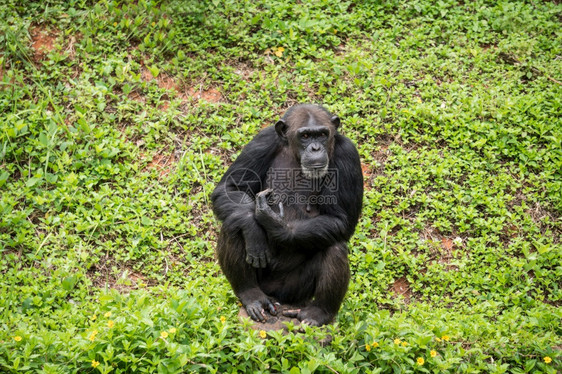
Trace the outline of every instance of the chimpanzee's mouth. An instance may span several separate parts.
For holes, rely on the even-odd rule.
[[[327,162],[315,162],[307,163],[309,162],[304,162],[302,165],[303,168],[308,169],[322,169],[327,168],[328,164]]]
[[[328,164],[318,164],[304,165],[303,163],[302,167],[302,171],[305,177],[309,179],[318,178],[319,178],[323,177],[326,173],[328,168]]]

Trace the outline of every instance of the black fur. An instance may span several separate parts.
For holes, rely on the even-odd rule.
[[[217,249],[219,263],[234,291],[253,319],[264,322],[266,316],[265,311],[275,315],[277,306],[269,298],[297,306],[296,310],[288,313],[311,325],[322,325],[330,322],[338,312],[348,286],[350,276],[346,244],[353,234],[361,211],[363,190],[363,178],[358,152],[351,141],[337,132],[340,121],[321,106],[311,105],[298,105],[290,109],[276,125],[264,129],[246,146],[221,180],[212,195],[213,210],[222,224]],[[315,174],[299,161],[309,142],[315,142],[314,150],[328,154],[327,174]],[[306,188],[283,185],[287,173],[297,179],[305,175],[305,184],[314,178],[322,188]],[[322,131],[324,138],[302,140],[296,139],[311,128],[311,137]],[[294,201],[273,201],[280,197],[295,197]],[[325,137],[326,130],[314,131],[329,128],[329,136]],[[301,170],[305,174],[295,177]]]

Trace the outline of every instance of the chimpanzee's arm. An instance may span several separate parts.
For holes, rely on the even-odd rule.
[[[350,140],[339,136],[334,152],[332,164],[337,170],[338,189],[333,192],[336,199],[335,204],[322,208],[323,214],[310,218],[285,222],[282,217],[273,211],[267,204],[266,195],[259,195],[256,204],[256,219],[266,230],[270,238],[275,242],[318,249],[325,248],[341,241],[348,241],[353,233],[361,211],[363,191],[363,177],[358,153]]]
[[[211,195],[213,210],[219,220],[223,222],[223,227],[233,231],[242,231],[247,253],[246,261],[256,268],[265,267],[269,256],[267,241],[267,236],[263,229],[257,222],[254,216],[255,206],[255,196],[263,187],[267,172],[275,156],[278,146],[278,137],[273,127],[260,132],[244,149],[227,171]]]
[[[255,203],[254,204],[256,194],[262,190],[266,175],[277,150],[278,139],[273,126],[262,131],[249,143],[244,148],[233,164],[229,168],[218,184],[211,196],[213,210],[219,220],[223,222],[233,215],[239,215],[244,216],[248,213],[254,213]]]

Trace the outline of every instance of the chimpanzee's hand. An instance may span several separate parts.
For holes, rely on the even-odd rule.
[[[246,256],[245,259],[248,264],[255,268],[265,268],[272,258],[272,251],[270,247],[265,229],[261,226],[253,219],[242,228],[245,245]]]
[[[253,243],[246,241],[246,262],[255,268],[265,268],[270,261],[272,256],[271,251],[268,246],[267,242],[263,243]]]
[[[283,206],[281,202],[279,204],[280,214],[277,213],[272,210],[268,203],[268,199],[273,191],[271,189],[267,189],[260,192],[256,195],[255,211],[255,217],[257,220],[264,228],[269,229],[283,225],[283,214],[284,216]]]

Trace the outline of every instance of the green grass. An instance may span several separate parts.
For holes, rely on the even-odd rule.
[[[462,372],[467,373],[556,373],[562,366],[562,6],[556,1],[304,1],[288,4],[284,1],[58,1],[25,2],[9,0],[0,3],[0,304],[0,371],[55,373],[79,372],[356,373]],[[238,304],[213,255],[219,226],[210,209],[209,194],[244,144],[296,102],[320,102],[342,118],[342,131],[358,145],[365,172],[366,187],[363,214],[350,245],[352,283],[335,325],[326,328],[268,334],[266,339],[237,319]],[[327,334],[333,336],[330,344],[321,344]]]

